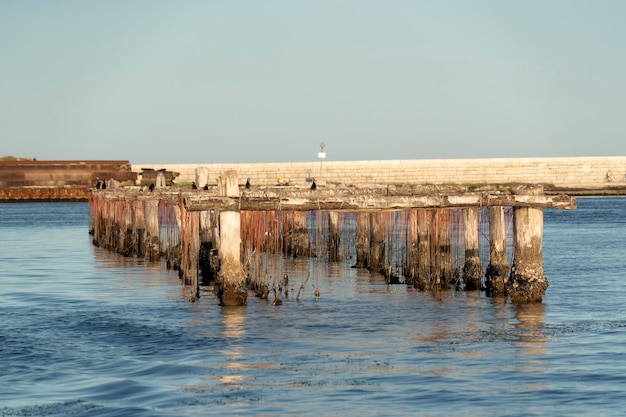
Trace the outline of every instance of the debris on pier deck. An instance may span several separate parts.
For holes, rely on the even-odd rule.
[[[505,296],[518,303],[541,301],[548,284],[543,272],[541,246],[544,208],[571,210],[577,208],[575,199],[565,195],[545,195],[541,185],[522,185],[475,191],[456,186],[380,186],[299,188],[295,187],[246,187],[238,184],[236,171],[228,171],[220,175],[219,188],[199,189],[163,187],[150,190],[132,187],[92,191],[90,199],[90,225],[94,243],[129,256],[145,256],[152,260],[167,257],[167,265],[177,268],[185,284],[192,286],[190,299],[197,297],[198,271],[215,279],[223,305],[241,305],[246,303],[246,286],[261,296],[267,296],[271,283],[260,277],[259,268],[249,261],[262,262],[261,253],[283,253],[289,256],[325,256],[330,261],[341,260],[342,228],[350,227],[356,235],[352,240],[356,257],[356,265],[383,274],[389,283],[403,283],[421,290],[438,291],[454,286],[466,290],[485,290],[491,296]],[[507,259],[507,230],[512,231],[511,268]],[[486,237],[490,242],[488,250],[481,250],[479,242]],[[324,221],[323,240],[319,236],[319,220]],[[486,269],[480,263],[487,255],[490,259]],[[454,257],[453,248],[464,247]],[[486,223],[491,230],[485,232],[481,229]],[[514,227],[505,228],[505,222],[513,223]],[[283,287],[275,281],[274,289]]]

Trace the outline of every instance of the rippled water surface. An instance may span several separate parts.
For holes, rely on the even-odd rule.
[[[579,199],[578,211],[545,211],[544,270],[551,284],[542,304],[517,306],[477,293],[449,291],[436,297],[397,285],[388,287],[382,278],[350,267],[352,261],[329,264],[316,259],[286,260],[293,291],[280,307],[251,296],[247,307],[221,308],[211,290],[204,287],[199,302],[189,302],[175,272],[168,271],[163,264],[124,258],[90,245],[87,204],[0,204],[0,410],[4,416],[84,416],[332,415],[521,416],[558,415],[623,415],[626,406],[626,199]],[[294,295],[307,274],[310,278],[298,301]],[[314,297],[312,283],[320,289],[321,297]]]

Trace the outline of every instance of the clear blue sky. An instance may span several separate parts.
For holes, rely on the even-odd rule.
[[[194,163],[315,161],[322,141],[329,160],[574,156],[625,155],[626,129],[626,1],[620,0],[489,0],[326,0],[72,1],[0,0],[0,154],[42,159],[128,159],[134,163]]]

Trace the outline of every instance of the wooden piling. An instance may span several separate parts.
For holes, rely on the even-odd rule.
[[[444,208],[438,208],[436,212],[434,220],[435,221],[433,234],[437,236],[434,246],[434,252],[435,272],[439,277],[439,285],[442,289],[450,287],[450,284],[458,278],[458,271],[454,266],[451,249],[451,226],[450,221],[451,217],[451,213],[450,209]]]
[[[285,253],[290,256],[310,256],[310,248],[307,227],[306,212],[298,211],[281,211],[282,224],[283,248]]]
[[[219,256],[220,260],[219,287],[218,295],[220,299],[221,304],[227,306],[234,306],[245,305],[247,301],[247,290],[245,280],[246,276],[241,262],[240,251],[240,215],[239,211],[231,210],[225,210],[220,212],[220,245]],[[237,172],[234,170],[229,170],[218,176],[217,181],[220,195],[230,197],[239,196],[239,190],[237,178]]]
[[[328,220],[329,230],[328,239],[329,257],[329,261],[340,261],[340,242],[339,219],[339,213],[335,211],[328,212]]]
[[[165,173],[162,171],[158,171],[156,177],[156,182],[155,187],[160,189],[161,188],[165,188],[166,186]]]
[[[184,285],[188,286],[190,290],[189,297],[191,301],[197,300],[199,296],[198,267],[198,258],[200,246],[199,219],[199,212],[187,212],[181,200],[177,214],[181,217],[179,233],[180,239],[180,277]]]
[[[140,200],[134,200],[134,229],[135,233],[134,250],[137,256],[143,258],[145,255],[145,226],[144,205],[144,201]]]
[[[292,218],[292,234],[293,256],[310,256],[311,252],[308,233],[306,212],[302,211],[294,211]]]
[[[280,229],[282,233],[283,249],[284,253],[289,256],[293,255],[293,211],[284,211],[280,213],[281,227]]]
[[[418,278],[422,285],[424,290],[435,290],[439,288],[439,276],[433,273],[433,254],[431,250],[432,234],[432,225],[434,213],[433,209],[423,209],[418,211],[418,255],[419,259],[418,272]]]
[[[208,210],[199,212],[200,251],[198,257],[199,268],[205,285],[213,282],[217,276],[218,268],[216,256],[217,245],[216,244],[214,223],[216,223],[213,219],[215,212],[212,210]]]
[[[122,211],[123,225],[120,232],[120,244],[121,242],[120,253],[126,257],[130,257],[135,255],[135,244],[137,240],[133,225],[134,225],[134,205],[132,201],[128,199],[125,199],[120,202],[120,208]]]
[[[145,240],[146,248],[145,250],[148,258],[151,261],[157,261],[160,256],[159,224],[159,201],[156,199],[150,199],[145,202],[145,214],[146,236]]]
[[[504,287],[509,275],[509,269],[506,251],[506,234],[504,208],[499,206],[494,207],[489,207],[489,217],[490,237],[489,241],[490,251],[490,261],[486,273],[485,290],[490,295],[495,295],[497,294],[504,295]]]
[[[198,188],[201,189],[206,185],[208,185],[209,175],[209,169],[206,167],[199,167],[195,168],[195,182]]]
[[[369,263],[368,267],[370,271],[383,273],[385,268],[385,254],[386,244],[385,221],[385,213],[381,212],[370,213],[370,229],[371,233],[369,255]]]
[[[369,265],[369,223],[370,225],[369,213],[361,212],[356,213],[356,234],[355,241],[356,263],[353,267],[360,268],[367,268]]]
[[[543,275],[542,258],[543,209],[535,207],[514,207],[513,212],[513,262],[509,279],[506,286],[506,293],[514,303],[541,302],[548,285],[547,278]],[[539,185],[528,185],[518,187],[512,191],[516,194],[531,195],[538,195],[543,194],[543,187]]]
[[[462,276],[465,286],[465,290],[480,290],[483,273],[479,255],[479,211],[478,207],[468,207],[463,209],[464,238],[465,244],[465,259],[462,271]]]
[[[420,288],[420,284],[418,281],[419,253],[418,247],[419,243],[418,220],[418,209],[413,209],[409,211],[407,226],[408,228],[408,239],[406,252],[406,258],[404,272],[405,278],[408,285]]]

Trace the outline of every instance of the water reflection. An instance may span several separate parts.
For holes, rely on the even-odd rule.
[[[226,340],[226,349],[222,349],[220,352],[224,357],[224,370],[232,371],[232,374],[222,374],[218,375],[219,382],[224,385],[242,385],[245,381],[245,376],[238,372],[246,368],[241,362],[244,354],[244,350],[241,342],[245,335],[245,320],[246,309],[244,305],[240,307],[226,307],[222,308],[222,318],[221,323],[223,327],[220,333]]]
[[[547,340],[544,321],[544,305],[541,303],[534,303],[530,304],[525,304],[515,305],[515,318],[519,321],[515,326],[519,331],[519,339],[516,345],[522,347],[521,353],[532,355],[545,354],[545,343]]]

